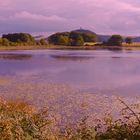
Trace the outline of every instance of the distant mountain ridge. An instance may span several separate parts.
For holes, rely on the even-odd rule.
[[[140,37],[133,37],[133,42],[140,42]]]

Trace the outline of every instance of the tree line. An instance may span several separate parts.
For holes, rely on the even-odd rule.
[[[4,34],[0,39],[0,46],[17,46],[24,45],[22,46],[31,45],[47,45],[48,43],[56,45],[69,46],[84,46],[85,42],[98,42],[98,37],[95,33],[87,32],[83,32],[71,31],[73,32],[68,32],[56,33],[48,37],[48,41],[45,39],[35,40],[35,38],[31,35],[27,33],[22,33]],[[125,41],[126,43],[131,44],[133,41],[134,40],[130,37],[126,37],[125,40],[123,38],[121,35],[112,35],[108,40],[108,41],[102,43],[102,45],[107,46],[122,46],[122,43]]]
[[[57,33],[52,35],[48,38],[49,42],[50,43],[51,43],[55,45],[59,45],[72,46],[83,46],[85,42],[95,42],[97,41],[97,37],[96,34],[92,33],[79,32],[73,31],[71,32],[67,32]]]
[[[83,46],[85,42],[98,42],[98,38],[96,34],[92,33],[78,32],[72,31],[74,32],[67,32],[57,33],[52,35],[48,38],[49,42],[50,43],[56,45],[73,46]],[[134,40],[130,37],[126,37],[125,39],[120,35],[112,35],[108,40],[108,41],[102,43],[102,45],[111,46],[122,46],[122,44],[124,41],[129,44],[131,44],[133,41]]]
[[[122,43],[125,42],[128,44],[131,44],[133,41],[132,37],[126,37],[124,40],[123,37],[120,35],[112,35],[108,40],[107,42],[103,42],[104,45],[113,46],[122,46]]]
[[[47,45],[47,41],[45,39],[41,39],[37,41],[35,40],[33,36],[27,33],[13,33],[11,34],[3,34],[1,38],[0,39],[0,46],[13,46],[24,45],[22,46],[31,45]]]

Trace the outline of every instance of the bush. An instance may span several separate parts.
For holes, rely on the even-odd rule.
[[[51,133],[48,127],[50,123],[50,121],[48,118],[48,112],[45,110],[38,111],[33,108],[30,106],[22,102],[8,102],[0,100],[0,138],[3,140],[16,140],[14,139],[23,140],[33,140],[43,139],[41,140],[49,139],[50,136],[51,138]]]
[[[137,113],[132,110],[126,103],[121,100],[119,101],[125,106],[122,110],[122,112],[123,118],[119,119],[115,121],[110,117],[109,116],[102,120],[99,119],[96,126],[88,125],[87,120],[88,116],[83,119],[73,127],[68,126],[63,129],[61,128],[57,129],[60,131],[55,131],[54,127],[52,124],[53,121],[48,113],[48,109],[46,109],[38,110],[31,106],[23,102],[17,101],[6,101],[0,100],[0,136],[1,140],[16,140],[14,139],[21,140],[139,140],[140,138],[140,114],[138,111]],[[136,105],[135,104],[134,109]]]

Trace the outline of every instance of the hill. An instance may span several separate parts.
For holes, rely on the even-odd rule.
[[[133,37],[133,42],[140,42],[140,37]]]
[[[112,36],[110,35],[103,35],[97,34],[94,32],[90,30],[84,29],[76,29],[78,30],[74,30],[74,32],[84,33],[88,33],[93,34],[97,36],[97,40],[100,42],[106,41]]]
[[[93,36],[94,40],[96,40],[98,42],[105,42],[103,41],[107,42],[108,40],[111,36],[112,35],[106,35],[98,34],[90,30],[79,28],[81,29],[77,29],[70,32],[64,32],[65,35],[65,33],[70,34],[71,32],[75,32],[78,33],[84,37],[85,34],[91,36],[89,37]],[[140,36],[132,36],[132,38],[133,42],[140,42]],[[123,36],[124,40],[126,37],[127,36]],[[62,35],[64,33],[58,33]],[[84,40],[86,42],[85,40],[87,39],[85,37]],[[89,42],[91,42],[90,40]]]
[[[64,32],[56,33],[50,36],[49,36],[48,40],[51,44],[60,45],[78,46],[80,46],[84,45],[85,42],[96,42],[98,41],[97,36],[96,34],[88,30],[87,30],[79,29],[81,30],[76,30],[69,32]]]
[[[94,32],[89,30],[83,29],[76,29],[78,30],[73,30],[73,32],[74,32],[87,33],[97,34]]]
[[[98,33],[97,37],[98,35],[98,41],[101,42],[105,42],[103,41],[107,42],[108,40],[111,36],[112,35],[99,35]]]

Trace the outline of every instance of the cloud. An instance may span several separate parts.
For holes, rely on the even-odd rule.
[[[0,0],[0,27],[1,25],[0,32],[21,31],[32,31],[36,32],[49,31],[55,32],[56,31],[61,31],[72,30],[81,27],[85,28],[90,29],[98,33],[109,34],[117,33],[122,34],[131,35],[129,34],[136,35],[140,35],[139,23],[140,21],[140,1],[138,0],[101,0],[103,1],[95,0],[39,0],[41,1],[35,0]]]
[[[17,13],[14,15],[9,17],[8,19],[13,20],[21,19],[26,20],[26,19],[28,20],[32,20],[47,21],[52,21],[59,22],[63,22],[67,19],[58,16],[56,15],[46,16],[38,14],[33,14],[26,11],[22,11],[21,13]]]

